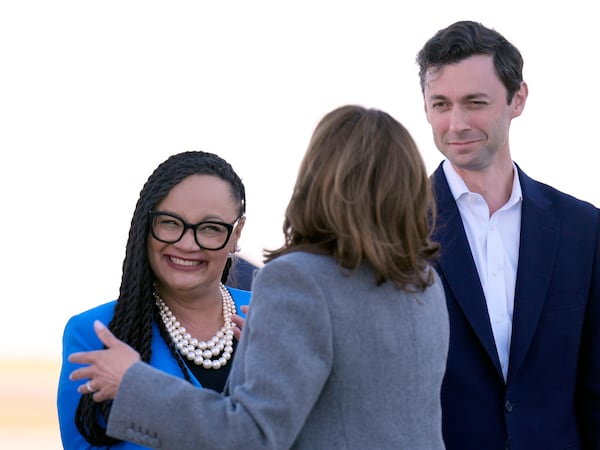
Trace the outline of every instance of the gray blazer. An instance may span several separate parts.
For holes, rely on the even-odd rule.
[[[225,395],[206,389],[199,389],[186,382],[163,373],[143,363],[137,363],[127,371],[113,404],[107,432],[113,437],[163,449],[274,449],[308,449],[312,450],[349,449],[363,450],[390,449],[431,450],[442,449],[440,390],[446,362],[449,334],[448,318],[443,289],[437,274],[435,284],[422,293],[412,294],[396,289],[390,282],[377,287],[371,269],[363,267],[349,277],[331,257],[297,252],[272,260],[259,271],[253,285],[253,295],[243,334],[231,370]]]

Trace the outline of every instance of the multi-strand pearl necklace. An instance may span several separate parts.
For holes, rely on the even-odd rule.
[[[233,331],[234,325],[229,316],[236,313],[235,303],[228,290],[221,283],[220,288],[224,321],[223,327],[212,337],[207,341],[200,341],[190,335],[177,319],[170,309],[155,291],[154,294],[156,305],[158,306],[161,318],[170,336],[180,353],[189,360],[208,369],[218,369],[225,366],[232,355],[233,351]]]

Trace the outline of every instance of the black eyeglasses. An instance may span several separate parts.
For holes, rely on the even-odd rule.
[[[187,223],[180,217],[174,214],[160,211],[149,211],[151,235],[159,241],[170,244],[178,242],[183,236],[188,229],[192,229],[194,233],[195,241],[200,248],[207,250],[218,250],[223,249],[229,240],[234,227],[242,216],[238,217],[232,224],[218,221],[203,221],[196,224],[191,224]]]

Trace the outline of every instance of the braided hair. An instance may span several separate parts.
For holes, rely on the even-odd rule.
[[[115,308],[114,315],[108,326],[114,335],[139,352],[142,361],[149,362],[151,357],[152,325],[153,319],[158,318],[158,310],[153,300],[153,285],[155,277],[148,260],[147,245],[149,230],[149,218],[148,213],[166,197],[170,190],[185,178],[192,175],[214,175],[230,184],[232,194],[239,206],[239,215],[244,215],[246,205],[244,185],[230,164],[215,154],[199,151],[189,151],[173,155],[158,166],[148,179],[140,193],[131,222],[123,266],[119,297]],[[112,402],[106,401],[99,403],[94,401],[91,394],[83,394],[76,410],[75,422],[79,431],[89,443],[96,446],[111,445],[120,441],[106,435],[106,427]],[[156,320],[160,333],[180,366],[185,379],[190,380],[185,364],[168,335],[162,320]],[[232,263],[229,257],[220,280],[225,283]]]

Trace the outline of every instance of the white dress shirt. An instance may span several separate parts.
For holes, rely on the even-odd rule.
[[[497,351],[505,382],[507,376],[511,338],[515,288],[519,249],[522,197],[522,192],[516,168],[513,163],[514,176],[511,196],[505,205],[490,216],[488,206],[481,194],[470,192],[464,181],[456,172],[447,159],[442,166],[451,191],[458,207],[485,297],[489,316]]]

